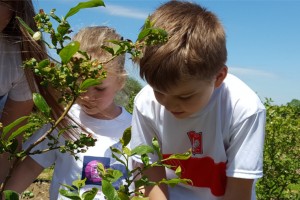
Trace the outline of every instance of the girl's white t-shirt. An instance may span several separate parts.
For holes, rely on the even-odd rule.
[[[50,200],[67,199],[59,194],[59,189],[63,188],[62,184],[72,185],[73,181],[86,178],[86,184],[84,188],[82,188],[81,193],[94,187],[99,189],[97,196],[93,199],[98,200],[105,200],[104,196],[101,190],[101,179],[97,172],[97,163],[101,162],[106,168],[111,168],[119,170],[125,174],[125,167],[113,157],[110,148],[112,146],[119,149],[121,148],[121,144],[119,140],[122,137],[124,130],[131,126],[131,115],[122,107],[122,113],[116,118],[112,120],[102,120],[94,118],[84,113],[78,104],[74,104],[69,112],[72,118],[81,123],[89,132],[93,133],[93,138],[97,139],[95,146],[91,147],[84,153],[77,153],[78,160],[68,153],[60,153],[59,150],[52,150],[42,154],[30,155],[37,163],[45,168],[49,167],[55,163],[55,166],[50,188]],[[23,148],[27,147],[35,141],[49,129],[49,125],[37,131],[24,145]],[[40,150],[48,148],[48,144],[50,140],[46,139],[31,151],[38,149]],[[112,185],[117,188],[123,183],[124,179],[121,178]],[[64,144],[65,140],[62,136],[60,139],[60,144]],[[53,134],[57,134],[56,130]]]
[[[25,75],[24,71],[22,67],[22,63],[20,45],[17,41],[15,42],[10,42],[7,40],[5,35],[0,33],[0,96],[3,96],[7,94],[9,98],[15,101],[24,101],[32,99],[32,94]]]

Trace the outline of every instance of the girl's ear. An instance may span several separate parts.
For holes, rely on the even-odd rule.
[[[228,71],[228,68],[225,64],[219,71],[216,76],[214,85],[216,89],[217,88],[223,83],[223,82],[227,75]]]

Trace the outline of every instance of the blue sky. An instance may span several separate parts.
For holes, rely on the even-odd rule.
[[[200,4],[216,14],[222,22],[225,28],[227,35],[228,61],[229,72],[236,75],[249,85],[262,99],[268,98],[272,98],[275,104],[284,104],[294,99],[300,99],[300,14],[299,10],[300,6],[300,0],[208,0],[194,0],[193,2]],[[106,7],[96,8],[83,10],[74,16],[70,17],[69,20],[74,32],[85,26],[103,25],[114,27],[124,38],[135,41],[142,25],[147,16],[151,13],[160,5],[166,1],[164,0],[104,0]],[[75,0],[34,0],[36,9],[42,8],[48,13],[52,8],[56,8],[56,14],[60,17],[66,14],[69,9],[81,1]],[[128,61],[126,66],[130,75],[138,78],[138,68]]]

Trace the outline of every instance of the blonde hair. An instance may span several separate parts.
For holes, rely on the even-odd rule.
[[[162,90],[166,90],[171,86],[178,84],[182,80],[192,78],[207,80],[213,79],[213,77],[226,62],[227,56],[225,32],[221,24],[215,15],[199,5],[193,3],[180,1],[169,1],[161,6],[150,16],[150,20],[154,22],[154,26],[166,30],[170,38],[167,43],[161,45],[149,46],[144,49],[144,56],[139,60],[140,68],[140,76],[146,80],[150,85]]]
[[[80,42],[80,50],[85,52],[94,59],[98,59],[98,61],[102,62],[106,60],[110,60],[113,56],[107,52],[103,48],[102,50],[102,45],[108,46],[112,47],[113,44],[108,41],[111,40],[120,40],[121,36],[112,28],[104,26],[95,26],[83,28],[74,36],[72,40]],[[104,70],[107,71],[109,76],[112,75],[118,76],[117,77],[120,82],[120,89],[125,85],[126,77],[126,72],[124,68],[125,59],[125,55],[121,55],[104,65]],[[65,136],[66,138],[73,139],[77,138],[81,131],[88,132],[85,127],[80,124],[74,119],[71,116],[67,115],[60,125],[60,128],[65,127],[72,125],[77,125],[78,129],[67,130]],[[62,107],[56,104],[56,110],[62,113]],[[78,53],[76,56],[81,57]]]
[[[80,50],[87,52],[93,59],[97,59],[101,62],[105,62],[111,59],[113,56],[102,48],[103,45],[110,47],[113,47],[114,43],[108,42],[111,40],[121,40],[122,38],[116,31],[115,29],[105,26],[93,26],[91,27],[87,27],[80,30],[73,38],[74,41],[78,41],[80,44]],[[104,68],[107,72],[115,75],[120,78],[125,76],[126,74],[124,67],[125,61],[125,53],[115,58],[107,64],[104,64]]]

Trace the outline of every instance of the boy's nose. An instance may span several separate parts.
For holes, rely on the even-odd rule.
[[[178,107],[178,105],[176,101],[172,98],[165,98],[163,104],[167,110],[172,111],[176,111],[176,110]]]

